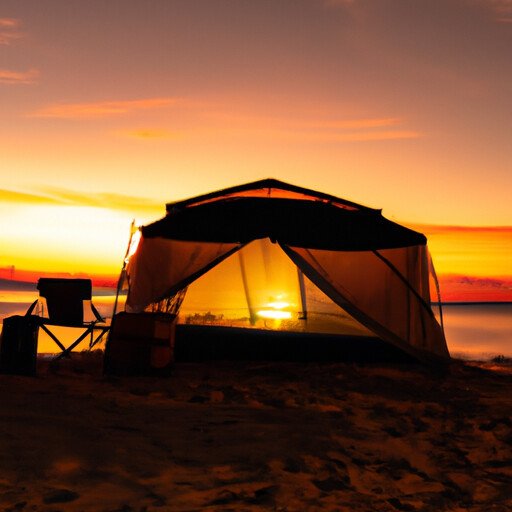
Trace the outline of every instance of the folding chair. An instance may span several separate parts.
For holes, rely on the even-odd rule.
[[[40,278],[37,286],[40,296],[46,300],[48,318],[39,316],[39,325],[58,346],[62,351],[56,358],[69,357],[72,350],[76,347],[86,338],[90,335],[89,350],[95,346],[109,329],[108,325],[97,325],[100,323],[105,324],[104,320],[91,302],[90,304],[94,319],[85,321],[84,316],[84,301],[92,301],[92,285],[90,279]],[[51,326],[82,328],[86,329],[66,348],[63,344],[50,329]],[[31,314],[38,302],[36,299],[27,312],[27,316]]]

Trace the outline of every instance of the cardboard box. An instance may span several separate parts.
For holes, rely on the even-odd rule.
[[[113,318],[105,353],[105,373],[119,375],[143,375],[152,374],[168,370],[174,359],[174,340],[176,319],[175,315],[160,313],[142,313],[138,314],[120,313]]]

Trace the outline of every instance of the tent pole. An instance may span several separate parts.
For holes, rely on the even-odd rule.
[[[116,313],[117,309],[119,295],[122,288],[123,280],[124,279],[127,262],[127,260],[130,250],[133,238],[135,231],[135,219],[133,219],[130,228],[130,235],[127,247],[123,261],[122,267],[118,281],[115,300],[113,309],[112,318],[113,319]]]
[[[255,324],[257,319],[256,316],[250,295],[248,284],[246,271],[245,264],[243,256],[239,250],[238,252],[239,260],[244,289],[245,294],[248,307],[250,315],[250,321],[251,325]]]
[[[299,287],[300,296],[302,311],[301,316],[298,318],[302,320],[307,320],[307,312],[306,293],[305,288],[304,275],[298,266],[297,268]]]
[[[426,311],[432,316],[434,316],[433,312],[430,305],[426,303],[426,302],[412,286],[409,282],[391,262],[376,250],[370,250],[374,254],[388,266],[391,270],[406,286],[419,301]]]
[[[441,327],[444,333],[443,309],[442,306],[442,302],[439,283],[436,272],[434,266],[432,258],[428,251],[428,259],[429,271],[430,271],[434,281],[436,289],[439,307],[439,314]]]

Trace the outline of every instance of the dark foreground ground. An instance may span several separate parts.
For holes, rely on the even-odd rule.
[[[176,364],[169,377],[104,377],[101,373],[101,353],[75,355],[71,361],[38,362],[38,377],[0,376],[0,511],[260,511],[512,511],[512,368],[510,364],[453,364],[446,375],[418,365],[325,363],[203,362]]]

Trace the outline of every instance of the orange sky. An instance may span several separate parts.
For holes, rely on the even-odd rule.
[[[268,176],[326,192],[383,210],[385,216],[426,232],[437,269],[452,297],[512,297],[512,184],[510,135],[512,66],[512,0],[257,0],[137,0],[70,2],[66,0],[5,0],[0,7],[0,268],[116,275],[123,257],[132,218],[146,223],[163,215],[165,202]]]

